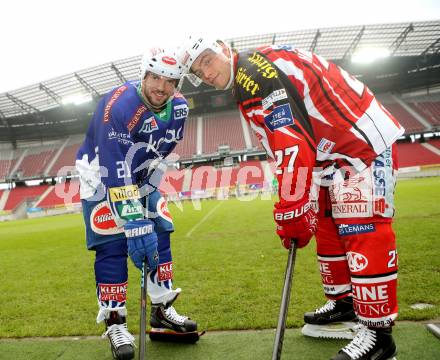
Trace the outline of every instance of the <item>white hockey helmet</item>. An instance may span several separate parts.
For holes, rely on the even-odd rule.
[[[202,52],[209,49],[213,51],[218,54],[222,52],[222,47],[221,43],[226,44],[223,40],[193,35],[178,48],[177,53],[177,58],[183,67],[184,74],[190,81],[193,85],[197,87],[202,83],[202,79],[201,79],[191,72],[191,67],[195,60],[200,56]]]
[[[174,79],[178,80],[182,77],[183,73],[183,68],[177,59],[176,51],[154,47],[148,50],[143,56],[141,62],[139,75],[141,81],[144,79],[147,72],[151,72],[157,75],[163,76]]]

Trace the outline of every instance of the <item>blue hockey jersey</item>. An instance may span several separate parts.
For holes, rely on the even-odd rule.
[[[140,202],[143,196],[139,191],[144,184],[150,181],[154,161],[163,159],[171,153],[183,136],[184,124],[188,114],[188,106],[184,97],[177,93],[162,112],[157,114],[149,110],[143,101],[138,91],[139,82],[128,82],[112,90],[101,99],[91,121],[84,141],[77,154],[76,167],[80,177],[80,198],[97,201],[107,198],[116,220],[131,220],[130,214],[139,214]],[[158,186],[161,180],[156,178],[153,185]]]

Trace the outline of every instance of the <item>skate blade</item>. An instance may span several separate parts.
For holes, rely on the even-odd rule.
[[[196,331],[183,333],[174,331],[170,329],[162,328],[151,328],[151,330],[146,332],[149,334],[150,340],[155,341],[173,342],[184,343],[195,343],[199,340],[201,336],[205,334],[205,331],[200,333]]]
[[[357,323],[351,322],[340,322],[331,324],[321,325],[305,324],[301,330],[302,334],[306,336],[318,338],[335,339],[345,339],[352,340],[356,334],[355,327]]]

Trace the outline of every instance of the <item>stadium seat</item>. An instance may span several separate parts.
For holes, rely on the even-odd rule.
[[[440,164],[440,156],[422,146],[420,143],[397,143],[398,151],[398,162],[399,168],[406,167],[414,166],[429,165]]]

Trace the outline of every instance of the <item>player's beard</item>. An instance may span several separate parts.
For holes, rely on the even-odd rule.
[[[172,99],[173,95],[169,96],[164,92],[151,90],[153,91],[142,91],[142,93],[144,100],[150,109],[156,112],[161,111],[166,105],[168,101]],[[154,92],[160,93],[164,95],[162,101],[155,96]]]

